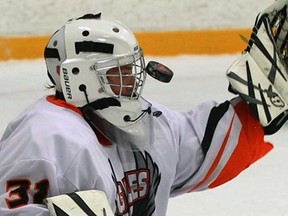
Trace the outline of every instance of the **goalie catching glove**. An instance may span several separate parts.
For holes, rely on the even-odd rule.
[[[227,76],[230,84],[229,90],[241,96],[248,104],[255,115],[263,126],[266,134],[271,134],[276,132],[286,121],[288,117],[288,76],[287,72],[288,58],[288,31],[287,10],[288,0],[279,0],[267,8],[257,16],[254,28],[246,50],[243,53],[230,67],[227,72]]]

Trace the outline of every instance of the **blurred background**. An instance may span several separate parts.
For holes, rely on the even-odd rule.
[[[214,2],[207,0],[123,0],[87,0],[83,1],[77,0],[27,0],[23,1],[13,0],[0,0],[0,6],[3,12],[3,15],[0,20],[0,60],[19,59],[31,59],[38,58],[43,56],[43,49],[49,37],[67,21],[71,18],[76,18],[87,13],[97,13],[101,12],[104,18],[111,18],[119,20],[126,24],[136,35],[146,54],[151,55],[207,54],[215,54],[240,52],[246,46],[239,38],[240,33],[249,38],[251,26],[253,26],[256,15],[275,0],[250,1],[248,0],[236,0],[232,2],[228,0],[218,0]]]
[[[150,60],[156,60],[165,64],[174,71],[174,77],[171,83],[167,85],[148,78],[143,95],[149,99],[158,101],[174,109],[182,111],[190,109],[207,100],[215,100],[221,102],[234,96],[227,92],[226,70],[246,46],[238,35],[243,34],[248,37],[254,24],[254,20],[258,13],[276,0],[219,0],[215,1],[207,0],[89,0],[82,1],[78,0],[0,0],[0,6],[2,13],[0,24],[0,120],[0,134],[2,134],[8,122],[13,119],[16,115],[37,99],[50,93],[45,87],[49,82],[46,76],[45,63],[42,58],[44,47],[49,37],[69,19],[81,16],[87,13],[97,13],[102,12],[103,17],[121,20],[136,34],[146,55],[146,63]],[[288,216],[288,195],[286,191],[288,183],[288,173],[286,168],[288,162],[287,123],[277,135],[266,138],[276,146],[269,155],[258,162],[232,181],[218,188],[212,190],[188,194],[171,199],[168,210],[167,215],[174,216]]]
[[[95,13],[102,12],[103,17],[118,19],[125,23],[135,32],[147,32],[179,30],[225,29],[238,28],[249,28],[253,25],[256,14],[276,0],[263,0],[259,1],[253,0],[219,0],[215,1],[203,0],[110,0],[87,0],[83,1],[77,0],[27,0],[23,1],[15,0],[0,0],[0,6],[2,9],[2,15],[0,21],[0,36],[19,36],[50,35],[61,26],[69,19],[81,16],[86,13]]]

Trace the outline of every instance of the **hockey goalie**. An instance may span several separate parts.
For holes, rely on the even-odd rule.
[[[52,35],[45,49],[45,58],[48,76],[55,90],[54,94],[39,99],[9,123],[0,141],[0,216],[50,216],[112,215],[123,216],[165,216],[169,198],[191,192],[211,189],[230,181],[255,162],[263,157],[274,147],[263,136],[276,133],[287,120],[288,96],[287,72],[288,56],[287,40],[288,36],[287,13],[288,0],[278,0],[258,15],[247,47],[236,61],[228,69],[229,90],[235,94],[223,102],[207,101],[186,112],[172,110],[165,106],[144,98],[142,94],[147,74],[161,81],[169,82],[173,73],[162,65],[155,63],[146,65],[141,47],[134,35],[126,26],[118,21],[105,19],[99,14],[89,14],[70,20]]]

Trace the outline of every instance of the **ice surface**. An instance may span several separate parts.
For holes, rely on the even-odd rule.
[[[267,138],[267,140],[273,141],[275,148],[270,154],[250,167],[247,171],[243,172],[239,177],[220,187],[212,190],[188,194],[171,199],[168,210],[168,216],[284,216],[288,215],[288,141],[287,136],[288,128],[286,124],[278,134]],[[221,55],[219,56],[194,56],[160,57],[148,57],[145,61],[154,60],[159,61],[165,64],[174,71],[174,77],[169,84],[159,82],[149,77],[146,83],[146,87],[143,93],[145,97],[162,103],[174,109],[185,111],[194,107],[198,104],[207,100],[215,100],[221,102],[234,96],[227,92],[227,81],[225,75],[227,67],[236,59],[237,55]],[[50,94],[46,87],[49,83],[46,74],[45,64],[43,60],[33,60],[31,61],[18,61],[0,62],[0,114],[1,118],[0,129],[0,134],[2,134],[8,122],[27,106],[43,95]]]

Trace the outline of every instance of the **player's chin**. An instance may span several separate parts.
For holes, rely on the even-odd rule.
[[[123,88],[121,95],[124,96],[129,97],[133,96],[133,88]]]

